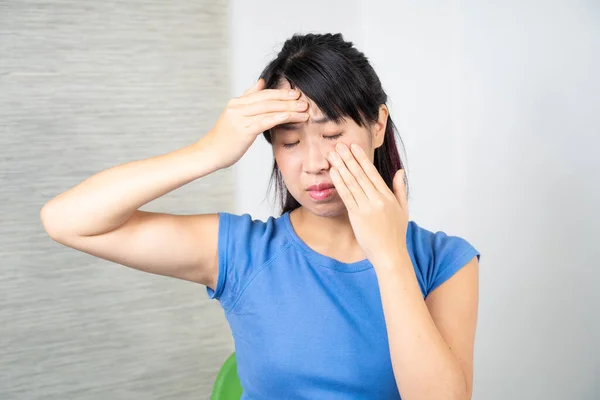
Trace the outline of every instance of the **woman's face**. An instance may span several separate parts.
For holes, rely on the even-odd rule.
[[[330,164],[328,160],[328,153],[335,150],[336,143],[343,143],[349,146],[354,143],[360,146],[373,162],[374,150],[383,143],[384,134],[387,117],[387,108],[381,107],[379,121],[368,128],[358,126],[353,120],[349,118],[337,124],[328,120],[312,101],[302,94],[301,99],[309,102],[308,112],[310,116],[306,122],[279,125],[272,129],[272,144],[275,159],[280,170],[285,184],[291,195],[304,207],[313,213],[320,216],[337,216],[346,212],[346,208],[334,187],[329,174]]]

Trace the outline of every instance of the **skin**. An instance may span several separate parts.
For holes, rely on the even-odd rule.
[[[374,150],[383,144],[388,111],[385,105],[380,106],[378,121],[367,127],[361,127],[349,118],[338,125],[332,122],[318,123],[325,117],[312,101],[302,94],[300,99],[308,102],[308,120],[276,126],[273,130],[273,153],[287,189],[302,206],[290,214],[291,223],[299,237],[315,251],[343,262],[353,262],[368,258],[373,265],[378,279],[388,334],[393,369],[401,396],[406,400],[470,399],[472,393],[473,355],[478,303],[478,259],[474,258],[452,277],[423,299],[406,245],[406,232],[408,224],[408,210],[402,170],[395,175],[393,191],[389,189],[373,165]],[[335,194],[323,202],[315,200],[308,193],[307,187],[320,183],[329,183],[335,186]]]

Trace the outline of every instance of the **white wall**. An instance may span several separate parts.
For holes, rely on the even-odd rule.
[[[480,318],[476,347],[475,399],[600,399],[600,317],[598,228],[600,224],[600,180],[596,175],[600,168],[600,77],[600,5],[593,1],[552,2],[518,1],[488,2],[383,1],[284,3],[265,0],[258,2],[232,1],[233,88],[237,95],[247,88],[289,35],[297,31],[340,31],[370,57],[390,96],[392,113],[406,144],[411,185],[411,218],[428,228],[465,236],[482,251]],[[262,139],[236,167],[238,210],[262,219],[272,213],[268,203],[262,203],[271,166],[270,149]]]
[[[596,229],[599,225],[600,180],[595,176],[600,167],[598,147],[600,143],[600,78],[599,8],[591,3],[498,2],[493,6],[464,2],[445,3],[444,8],[432,2],[374,1],[365,10],[365,50],[371,56],[394,102],[392,111],[404,131],[413,186],[412,217],[430,227],[462,233],[482,251],[481,300],[476,359],[475,399],[600,399],[598,383],[600,347],[599,296],[596,288],[600,281]]]

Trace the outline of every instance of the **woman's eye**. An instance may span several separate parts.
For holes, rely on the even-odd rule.
[[[289,143],[282,143],[282,147],[286,148],[287,149],[292,148],[298,145],[299,143],[299,141],[295,141],[297,142]],[[323,136],[325,139],[330,140],[334,140],[339,138],[342,136],[342,133],[337,134],[328,136]]]
[[[290,143],[284,143],[283,146],[285,148],[292,148],[296,146],[299,142],[297,141],[298,142]]]

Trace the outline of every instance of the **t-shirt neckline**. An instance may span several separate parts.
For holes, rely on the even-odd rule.
[[[358,272],[373,268],[372,264],[367,258],[353,263],[345,263],[328,256],[319,253],[312,249],[298,236],[293,227],[290,218],[290,213],[286,212],[282,216],[288,235],[294,243],[311,261],[317,265],[342,272]]]

